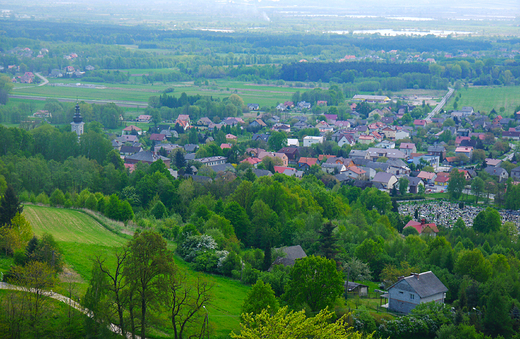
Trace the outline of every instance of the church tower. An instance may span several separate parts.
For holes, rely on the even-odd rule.
[[[85,124],[82,119],[80,112],[80,108],[78,102],[75,107],[75,113],[73,118],[73,122],[71,124],[71,131],[77,133],[78,137],[83,134],[84,130],[84,124]]]

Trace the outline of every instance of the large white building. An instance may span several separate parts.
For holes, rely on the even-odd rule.
[[[324,142],[324,137],[322,136],[307,136],[303,138],[303,146],[305,147],[309,147],[314,144],[320,144]]]

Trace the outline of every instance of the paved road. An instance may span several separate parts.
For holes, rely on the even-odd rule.
[[[148,107],[148,104],[143,102],[120,101],[100,100],[95,100],[83,99],[79,98],[78,100],[83,101],[87,103],[94,104],[103,104],[114,103],[118,106],[123,107],[131,107],[144,108]],[[55,98],[39,96],[15,95],[9,95],[10,98],[37,100],[44,101],[48,99],[55,99],[61,102],[76,102],[76,99],[66,98]]]
[[[43,83],[42,83],[38,85],[40,87],[45,85],[49,83],[48,79],[44,77],[39,73],[35,73],[35,75],[39,77],[42,81],[43,79]]]
[[[453,88],[448,88],[448,91],[439,104],[428,114],[426,119],[432,120],[430,119],[436,114],[440,112],[440,111],[447,102],[451,96],[453,94],[454,90]]]
[[[83,307],[75,301],[67,297],[60,294],[55,293],[51,291],[44,291],[33,289],[29,290],[23,287],[6,283],[4,282],[0,282],[0,289],[22,291],[36,293],[40,292],[43,295],[54,299],[60,301],[69,305],[75,309],[92,318],[92,313],[88,309]],[[113,324],[110,324],[109,328],[112,332],[117,334],[121,334],[121,331],[119,327]],[[127,332],[127,338],[132,339],[132,335]],[[135,338],[140,339],[140,337],[136,335]]]

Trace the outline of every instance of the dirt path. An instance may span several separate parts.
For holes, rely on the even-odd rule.
[[[0,282],[0,289],[9,290],[21,291],[25,292],[36,293],[41,292],[42,295],[49,297],[69,305],[75,309],[88,316],[92,318],[92,313],[86,308],[85,308],[75,301],[67,297],[57,293],[50,291],[39,291],[35,289],[31,289],[29,290],[23,287],[2,282]],[[117,334],[121,334],[121,331],[119,327],[113,324],[110,324],[109,328],[112,332]],[[131,339],[132,335],[129,333],[127,333],[127,338]],[[138,339],[140,339],[140,336],[134,336]]]

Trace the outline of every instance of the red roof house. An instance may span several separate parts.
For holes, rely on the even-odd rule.
[[[405,225],[404,230],[408,227],[412,227],[416,229],[419,234],[430,234],[434,236],[439,232],[439,231],[435,223],[425,223],[425,222],[424,218],[421,222],[419,222],[411,220]]]

